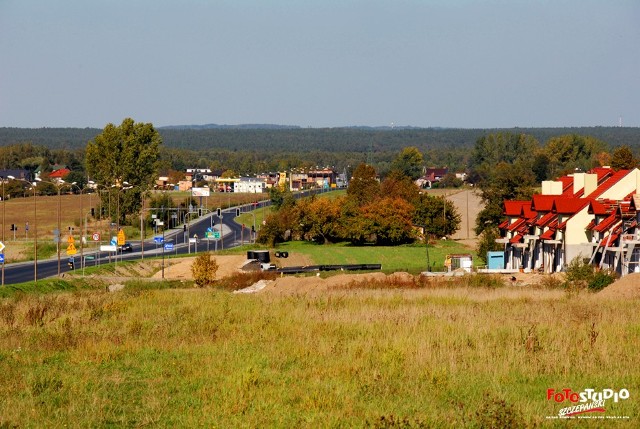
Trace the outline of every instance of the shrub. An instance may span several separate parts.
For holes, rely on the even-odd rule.
[[[607,286],[615,281],[617,277],[615,273],[598,270],[593,274],[592,278],[589,282],[587,286],[590,291],[596,292],[601,290]]]
[[[197,286],[204,287],[212,285],[214,281],[218,269],[218,265],[216,261],[209,252],[205,252],[197,256],[191,267],[192,275]]]
[[[617,276],[614,272],[600,270],[589,264],[589,261],[579,256],[573,259],[568,266],[565,273],[566,282],[565,286],[569,289],[587,289],[594,292],[601,290],[605,287],[614,282]]]

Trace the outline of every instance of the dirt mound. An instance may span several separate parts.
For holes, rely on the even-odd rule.
[[[187,279],[189,280],[193,278],[191,268],[195,257],[186,257],[177,259],[165,260],[164,278],[168,279]],[[216,278],[222,278],[237,273],[242,265],[246,260],[246,256],[240,255],[215,255],[214,258],[218,265],[218,270],[216,274]],[[152,277],[157,279],[162,277],[162,272],[158,271]]]
[[[608,286],[597,294],[597,297],[617,299],[629,299],[640,298],[640,273],[636,273],[625,276]]]
[[[353,282],[362,282],[370,280],[375,280],[382,281],[386,279],[385,273],[379,273],[351,274],[342,274],[329,277],[325,279],[318,276],[301,277],[293,276],[284,276],[279,278],[274,282],[269,284],[263,291],[269,293],[280,295],[296,295],[300,294],[304,295],[321,293],[338,286],[343,286]]]

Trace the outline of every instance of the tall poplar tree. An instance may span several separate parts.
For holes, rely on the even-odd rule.
[[[99,184],[101,188],[108,189],[108,193],[101,193],[102,205],[110,208],[110,217],[114,218],[115,208],[119,206],[120,224],[125,219],[127,214],[133,213],[139,209],[141,204],[141,193],[151,188],[158,174],[159,162],[159,148],[162,142],[160,135],[151,123],[135,123],[133,119],[125,118],[119,127],[109,122],[100,134],[87,144],[85,162],[90,179]]]

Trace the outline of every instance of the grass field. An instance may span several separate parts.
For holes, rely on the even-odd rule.
[[[546,419],[568,405],[547,401],[547,389],[629,389],[632,399],[616,403],[607,400],[605,416],[631,417],[614,423],[635,426],[639,415],[640,368],[637,364],[640,327],[636,301],[602,301],[592,294],[567,295],[563,291],[498,289],[336,290],[314,296],[235,295],[217,290],[153,289],[147,283],[132,283],[119,293],[83,290],[45,295],[22,295],[0,301],[0,427],[196,427],[528,427],[557,427],[558,421]],[[580,427],[603,427],[602,420],[580,420]]]
[[[383,271],[388,272],[404,271],[416,274],[427,270],[426,256],[427,250],[424,245],[398,246],[364,246],[336,245],[326,246],[302,242],[287,242],[279,245],[277,249],[287,251],[291,254],[297,252],[308,255],[315,264],[362,264],[369,263],[373,264],[380,263]],[[475,256],[475,251],[455,241],[449,240],[439,240],[428,247],[431,270],[436,271],[444,271],[444,262],[446,254],[457,253],[468,253]]]

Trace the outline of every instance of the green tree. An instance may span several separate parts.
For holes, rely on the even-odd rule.
[[[550,176],[555,177],[568,172],[572,172],[576,169],[586,171],[597,165],[597,158],[599,153],[607,150],[607,144],[593,137],[573,134],[554,137],[548,140],[542,150],[550,161]]]
[[[633,153],[628,146],[621,146],[615,149],[611,157],[611,167],[616,170],[627,169],[632,169],[637,166],[638,162],[634,157]]]
[[[454,204],[443,197],[438,197],[425,194],[421,194],[414,204],[415,208],[413,216],[413,220],[414,224],[422,226],[426,234],[441,237],[451,236],[459,229],[461,221],[461,216]]]
[[[413,180],[417,179],[421,176],[424,163],[423,155],[421,153],[416,147],[405,147],[393,161],[391,165],[392,170],[398,170]]]
[[[476,249],[478,257],[486,264],[487,262],[487,252],[492,251],[496,251],[503,250],[502,245],[495,242],[496,239],[500,238],[499,230],[498,230],[497,226],[487,226],[482,232],[479,236]]]
[[[380,183],[377,181],[375,169],[371,166],[366,164],[360,164],[354,171],[353,176],[349,183],[347,190],[347,201],[356,205],[357,206],[361,206],[370,203],[380,196]]]
[[[471,154],[470,163],[471,174],[470,178],[472,182],[482,184],[482,182],[491,180],[493,171],[496,165],[502,162],[510,164],[520,161],[522,163],[530,163],[538,147],[538,142],[534,137],[524,134],[516,134],[500,132],[481,137],[477,141]]]
[[[475,231],[478,235],[486,228],[492,225],[497,226],[501,221],[503,217],[503,204],[505,200],[522,200],[531,198],[535,185],[536,187],[535,177],[527,162],[518,160],[515,164],[510,164],[503,162],[499,163],[492,171],[489,177],[484,180],[480,183],[481,197],[484,203],[484,207],[480,212],[476,220],[476,226]]]
[[[124,220],[126,214],[134,212],[140,208],[141,200],[140,195],[142,191],[151,187],[155,181],[159,166],[159,149],[162,139],[151,123],[135,123],[131,117],[123,120],[121,125],[108,124],[98,136],[87,144],[85,162],[88,175],[97,183],[109,189],[112,199],[117,199],[120,211],[120,221]],[[103,194],[103,206],[106,206],[106,199],[110,197]],[[128,191],[120,191],[127,187]]]

